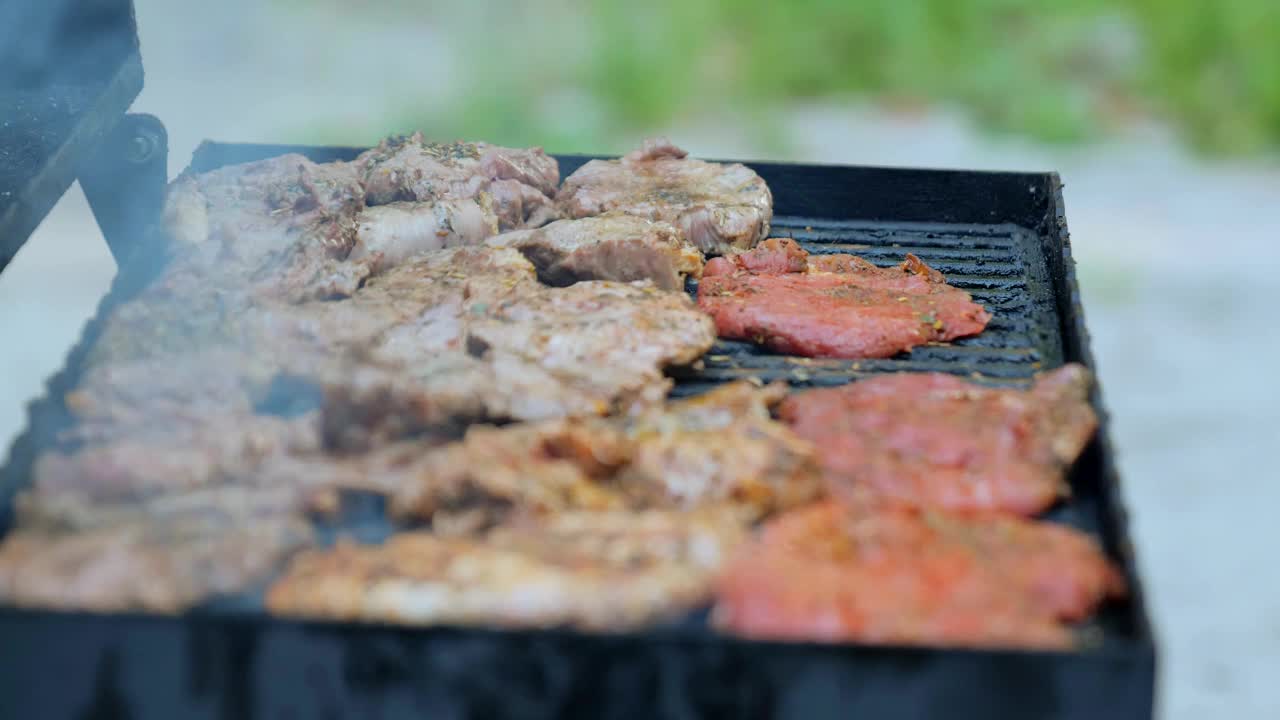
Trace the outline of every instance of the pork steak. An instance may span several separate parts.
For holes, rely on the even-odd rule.
[[[395,516],[431,522],[435,532],[471,532],[503,522],[512,513],[554,514],[573,510],[676,509],[723,506],[739,507],[744,518],[757,518],[813,499],[822,489],[812,447],[770,417],[769,408],[785,395],[786,385],[776,384],[761,388],[746,381],[728,384],[697,397],[674,401],[628,418],[556,420],[499,427],[472,425],[461,440],[431,449],[416,442],[398,443],[346,460],[345,476],[335,477],[334,489],[372,490],[390,496],[389,510]]]
[[[246,522],[239,518],[228,524],[225,516],[193,512],[178,521],[163,521],[152,518],[75,533],[50,533],[39,530],[18,530],[8,534],[0,548],[0,599],[7,604],[45,608],[115,612],[143,610],[164,613],[178,613],[210,597],[243,591],[277,571],[289,554],[311,541],[312,531],[306,520],[287,514],[270,513]]]
[[[463,624],[508,627],[544,627],[569,626],[608,632],[623,631],[677,616],[709,602],[715,573],[745,535],[745,527],[733,512],[637,512],[565,513],[499,528],[484,539],[443,537],[421,532],[396,535],[380,546],[340,545],[332,549],[303,552],[267,593],[266,604],[270,612],[291,616],[420,624]]]
[[[352,163],[358,168],[369,205],[383,205],[396,202],[435,202],[443,200],[470,200],[482,205],[495,216],[502,231],[544,224],[558,215],[553,200],[559,179],[558,162],[538,148],[520,149],[496,146],[481,142],[427,142],[420,132],[407,136],[393,136],[360,156]]]
[[[680,229],[691,243],[705,253],[718,255],[751,248],[767,235],[772,217],[772,196],[764,180],[752,170],[741,164],[722,164],[687,158],[687,153],[663,139],[646,140],[642,148],[617,160],[591,160],[565,179],[556,200],[567,216],[577,218],[598,215],[613,211],[670,223]]]
[[[1098,423],[1087,396],[1091,377],[1084,367],[1070,364],[1041,376],[1030,390],[1002,389],[980,386],[950,375],[929,373],[884,375],[835,388],[816,389],[796,394],[783,402],[779,412],[798,434],[816,444],[829,489],[838,496],[869,495],[897,504],[967,510],[997,510],[1030,516],[1047,508],[1067,492],[1066,471],[1085,447]]]
[[[670,224],[613,212],[607,215],[557,221],[540,228],[505,233],[489,240],[489,245],[516,248],[536,266],[540,281],[555,286],[563,286],[586,280],[610,280],[623,282],[649,280],[662,290],[683,291],[685,276],[700,277],[703,264],[702,254],[685,240],[682,233]]]
[[[890,357],[919,345],[979,334],[992,316],[964,292],[946,284],[942,276],[911,254],[896,268],[880,268],[863,259],[848,255],[809,256],[790,239],[771,239],[749,252],[708,262],[698,289],[698,306],[714,317],[721,338],[753,341],[783,354],[853,359]]]
[[[827,502],[789,512],[769,523],[757,541],[741,547],[720,578],[712,621],[723,630],[756,638],[808,641],[987,647],[1065,648],[1075,643],[1065,623],[1085,618],[1104,599],[1124,593],[1123,577],[1091,539],[1065,526],[1010,517],[980,517]]]

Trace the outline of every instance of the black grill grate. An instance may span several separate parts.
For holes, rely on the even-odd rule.
[[[949,283],[970,293],[994,315],[983,334],[951,343],[933,343],[889,359],[852,361],[784,356],[747,342],[719,340],[698,368],[675,371],[677,395],[695,394],[721,383],[739,379],[784,380],[797,387],[816,387],[842,384],[865,376],[900,371],[945,371],[988,384],[1026,386],[1035,373],[1060,365],[1063,359],[1057,310],[1051,301],[1052,289],[1037,235],[1014,225],[887,224],[781,216],[774,218],[772,236],[793,238],[811,254],[851,253],[883,266],[899,263],[907,253],[913,253],[944,275]]]

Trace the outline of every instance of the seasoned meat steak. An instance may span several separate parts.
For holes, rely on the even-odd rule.
[[[701,253],[684,239],[682,233],[670,224],[628,215],[615,213],[608,215],[557,221],[541,228],[505,233],[489,240],[489,245],[516,248],[536,266],[540,280],[550,285],[563,286],[584,280],[606,280],[623,281],[649,280],[662,290],[683,291],[685,276],[699,277],[704,262]]]
[[[742,546],[719,580],[713,622],[723,630],[758,638],[817,641],[927,645],[1050,648],[1069,647],[1073,642],[1065,622],[1083,618],[1107,597],[1124,593],[1123,577],[1087,536],[1063,526],[1003,516],[953,515],[938,511],[915,511],[828,502],[784,514],[767,525],[758,541]]]
[[[55,534],[37,530],[12,531],[0,546],[0,602],[20,606],[105,612],[142,611],[177,614],[210,597],[242,591],[266,579],[283,564],[288,555],[311,540],[311,529],[305,521],[291,515],[271,514],[227,525],[224,517],[191,512],[179,522],[165,522],[154,518],[72,534]]]
[[[781,382],[762,387],[743,381],[725,384],[698,396],[675,401],[623,421],[633,449],[629,462],[619,471],[616,482],[630,504],[645,507],[689,507],[724,503],[744,507],[748,516],[756,518],[812,500],[820,491],[814,449],[770,416],[770,409],[786,396],[787,386]]]
[[[515,250],[478,247],[460,247],[426,254],[372,277],[355,295],[340,302],[314,302],[291,306],[259,307],[245,322],[251,342],[319,361],[339,354],[356,352],[361,359],[386,363],[414,363],[441,351],[464,351],[469,318],[502,298],[541,290],[533,266]],[[305,363],[291,359],[287,364],[300,370]]]
[[[500,299],[472,291],[452,305],[433,304],[415,320],[397,325],[370,343],[364,357],[386,362],[381,368],[368,366],[330,383],[325,412],[325,428],[343,430],[325,435],[348,449],[362,449],[400,435],[445,424],[490,421],[529,420],[586,415],[600,415],[653,405],[663,400],[672,382],[661,373],[664,367],[691,363],[711,347],[716,336],[711,321],[683,294],[660,291],[650,284],[587,281],[565,288],[538,287],[509,293]],[[487,250],[520,255],[508,247]],[[466,287],[476,288],[477,278],[468,277]]]
[[[269,589],[266,602],[270,612],[295,616],[432,625],[453,624],[523,627],[571,626],[601,631],[623,631],[680,615],[708,602],[716,572],[746,531],[735,514],[721,511],[624,513],[570,513],[500,528],[483,540],[439,537],[428,533],[403,533],[376,547],[341,544],[332,549],[303,552],[294,560],[286,574]]]
[[[596,281],[561,289],[539,285],[533,266],[514,248],[460,247],[426,254],[379,273],[346,300],[251,304],[219,318],[216,339],[206,338],[197,357],[173,350],[133,363],[128,329],[146,325],[146,312],[107,331],[113,349],[98,360],[104,380],[82,386],[71,400],[86,424],[76,432],[101,438],[156,419],[189,416],[196,423],[217,405],[231,404],[230,413],[250,414],[257,391],[282,373],[308,379],[325,389],[323,429],[329,446],[355,451],[389,439],[439,430],[458,435],[467,423],[594,415],[660,401],[670,384],[661,372],[665,366],[692,362],[714,343],[714,327],[684,294],[661,292],[649,285]]]
[[[294,301],[350,296],[369,276],[425,251],[480,242],[502,230],[536,227],[557,217],[553,199],[559,176],[557,162],[538,149],[510,149],[479,143],[427,143],[417,134],[387,140],[350,163],[315,163],[297,153],[182,177],[170,187],[165,209],[165,225],[172,242],[166,276],[196,293],[210,285],[220,290],[248,287],[255,296]]]
[[[609,409],[609,400],[586,388],[579,388],[523,358],[497,354],[482,359],[451,350],[415,363],[411,369],[360,365],[329,383],[325,390],[322,426],[326,448],[347,452],[359,452],[405,438],[457,439],[471,423],[598,415]]]
[[[860,258],[847,255],[809,257],[790,239],[770,239],[750,252],[708,262],[698,289],[698,306],[714,317],[720,337],[754,341],[781,353],[811,357],[860,358],[886,358],[928,342],[950,340],[980,333],[992,316],[967,294],[946,284],[941,275],[910,254],[897,268],[879,268]]]
[[[502,231],[545,224],[558,216],[553,200],[559,180],[558,162],[539,148],[513,149],[476,142],[426,142],[421,133],[387,139],[355,160],[369,205],[381,205],[400,201],[433,202],[444,200],[470,200],[496,216]]]
[[[875,377],[841,387],[810,390],[788,398],[780,408],[781,417],[816,446],[829,489],[840,498],[861,494],[904,505],[942,507],[960,510],[997,510],[1030,516],[1044,510],[1066,493],[1065,474],[1093,434],[1098,421],[1087,399],[1091,376],[1083,366],[1070,364],[1041,376],[1030,390],[988,388],[945,374],[900,374]]]
[[[121,517],[141,520],[197,511],[203,503],[208,512],[255,513],[265,506],[286,511],[304,506],[309,487],[307,477],[275,478],[268,488],[261,475],[274,458],[319,452],[319,436],[315,414],[291,419],[249,414],[207,417],[199,424],[142,427],[118,438],[65,451],[45,452],[36,459],[31,486],[16,496],[17,518],[21,526],[63,529],[93,528],[118,523]],[[249,488],[265,488],[266,492],[248,492]]]
[[[165,272],[172,278],[184,277],[194,284],[187,291],[249,287],[254,293],[291,300],[349,294],[370,271],[367,263],[345,263],[356,240],[356,215],[364,208],[364,193],[357,166],[346,163],[317,164],[296,153],[256,162],[222,168],[207,173],[181,177],[170,186],[163,218],[171,244],[168,250],[172,255]]]
[[[332,488],[370,490],[390,495],[389,511],[394,515],[431,521],[435,532],[467,533],[499,523],[512,513],[557,513],[573,510],[608,510],[624,508],[682,509],[726,505],[742,508],[742,517],[755,518],[814,499],[820,490],[819,473],[810,447],[769,416],[769,408],[787,392],[783,383],[761,388],[745,381],[726,385],[695,398],[674,401],[631,418],[556,420],[499,427],[473,425],[460,441],[431,449],[415,442],[394,444],[347,460],[343,474],[333,475]]]
[[[650,283],[623,283],[608,281],[587,281],[565,288],[551,288],[512,297],[488,308],[472,322],[467,340],[471,353],[482,356],[503,354],[522,357],[573,384],[599,394],[602,402],[621,409],[636,404],[653,404],[663,398],[672,383],[661,374],[664,367],[690,364],[709,349],[716,339],[714,325],[685,294],[660,291]]]
[[[373,261],[375,271],[387,267],[392,267],[423,253],[463,245],[476,245],[498,233],[498,219],[491,207],[466,199],[446,198],[428,202],[399,202],[365,208],[356,218],[356,240],[349,256],[354,261]]]
[[[708,254],[723,254],[750,248],[767,235],[772,217],[772,196],[765,182],[753,171],[741,164],[721,164],[686,158],[687,153],[663,139],[646,140],[642,148],[615,161],[591,160],[566,179],[556,199],[568,217],[581,218],[616,211],[652,220],[668,222],[680,229],[691,244]]]
[[[556,420],[496,427],[480,425],[470,427],[462,440],[432,449],[415,442],[394,444],[348,460],[347,477],[337,477],[333,489],[371,490],[389,495],[388,511],[395,517],[429,520],[435,533],[443,535],[469,534],[498,525],[514,513],[554,514],[571,510],[612,510],[626,507],[625,498],[608,483],[609,478],[628,457],[631,449],[624,436],[604,422],[585,420]],[[320,506],[332,505],[333,501],[319,501]]]

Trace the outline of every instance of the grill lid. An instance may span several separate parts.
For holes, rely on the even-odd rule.
[[[142,88],[143,78],[132,0],[8,0],[0,4],[0,272],[4,269],[91,158],[105,136],[116,127]]]

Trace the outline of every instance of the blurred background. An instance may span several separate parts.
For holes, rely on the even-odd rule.
[[[1280,535],[1273,524],[1280,487],[1272,453],[1280,444],[1280,335],[1274,311],[1280,279],[1280,6],[1276,0],[1065,0],[1052,4],[1025,0],[744,0],[555,1],[265,0],[135,0],[148,83],[133,111],[156,113],[170,132],[170,173],[177,174],[200,139],[364,145],[388,133],[420,128],[430,137],[541,145],[554,152],[619,153],[647,134],[665,133],[699,156],[812,162],[1059,171],[1064,178],[1069,221],[1142,570],[1162,649],[1160,715],[1166,718],[1280,718],[1280,575],[1272,570]],[[23,407],[60,363],[110,281],[115,268],[78,188],[71,190],[0,279],[0,339],[0,441],[6,444],[23,424]]]

